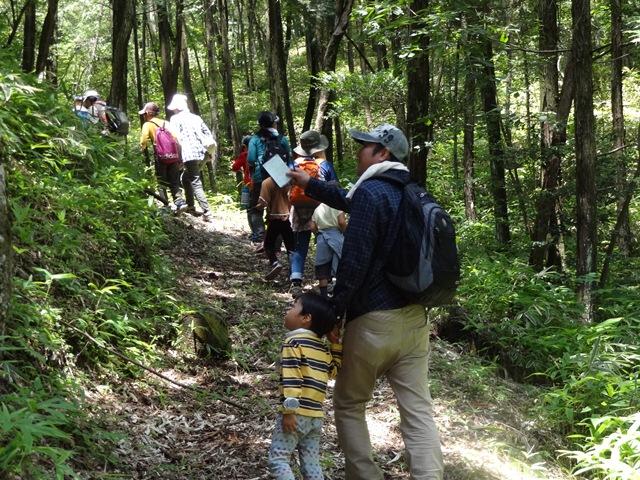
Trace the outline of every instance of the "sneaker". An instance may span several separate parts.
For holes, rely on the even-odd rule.
[[[265,250],[264,244],[260,244],[254,249],[254,253],[259,254],[264,252]]]
[[[185,211],[188,211],[189,208],[185,201],[179,201],[175,203],[174,207],[176,212],[174,213],[179,214]],[[194,212],[195,210],[196,209],[192,207]]]
[[[212,222],[213,220],[213,216],[211,212],[209,211],[205,211],[202,216],[202,220],[205,222]]]
[[[265,275],[264,279],[267,280],[271,280],[275,279],[282,270],[283,268],[282,264],[281,264],[277,261],[272,264],[272,269]]]

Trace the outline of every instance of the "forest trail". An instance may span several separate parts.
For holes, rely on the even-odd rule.
[[[81,473],[89,478],[130,479],[186,479],[253,480],[269,478],[266,459],[277,400],[277,380],[275,364],[283,332],[282,315],[291,300],[285,275],[274,282],[264,282],[267,261],[253,253],[248,240],[245,214],[225,204],[217,206],[214,222],[208,225],[188,214],[178,219],[167,218],[173,246],[167,253],[180,271],[179,287],[188,292],[194,303],[223,309],[230,328],[234,354],[228,361],[206,361],[193,355],[193,346],[188,339],[167,350],[158,371],[180,382],[215,392],[246,406],[244,410],[176,386],[151,375],[115,387],[99,386],[87,394],[90,401],[109,418],[108,429],[126,433],[128,437],[119,442],[117,452],[119,467]],[[552,461],[538,453],[540,442],[549,440],[541,429],[528,420],[525,413],[531,402],[525,387],[501,379],[491,373],[477,359],[466,355],[447,343],[433,339],[431,360],[431,390],[434,398],[435,416],[442,438],[446,480],[491,480],[568,479]],[[376,390],[370,406],[368,419],[377,460],[384,470],[386,479],[409,479],[402,453],[402,440],[397,426],[398,414],[388,384],[383,380]],[[323,465],[327,480],[342,479],[344,460],[337,444],[329,398],[323,440]]]

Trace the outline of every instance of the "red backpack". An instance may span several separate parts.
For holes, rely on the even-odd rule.
[[[289,198],[291,205],[299,207],[313,207],[319,205],[320,202],[307,196],[302,188],[298,186],[292,186],[289,193]],[[316,160],[311,158],[312,159],[305,159],[303,162],[295,164],[295,168],[303,170],[312,178],[320,178],[320,168],[319,164]]]
[[[178,143],[170,132],[165,127],[165,122],[163,122],[161,126],[154,122],[150,122],[157,126],[154,143],[154,149],[156,158],[162,163],[168,164],[172,164],[180,161],[179,150]]]

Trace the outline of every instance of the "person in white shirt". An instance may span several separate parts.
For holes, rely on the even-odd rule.
[[[205,154],[214,154],[217,144],[212,133],[200,116],[190,112],[186,96],[182,94],[175,94],[167,107],[168,110],[175,112],[170,119],[172,130],[177,134],[181,149],[181,156],[184,163],[184,171],[182,175],[182,181],[186,196],[188,207],[187,211],[195,212],[194,195],[203,211],[203,220],[209,223],[212,219],[209,203],[204,192],[201,177],[201,170],[205,160]]]

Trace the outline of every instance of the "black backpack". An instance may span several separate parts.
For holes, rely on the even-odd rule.
[[[290,154],[282,144],[283,135],[281,134],[276,137],[272,136],[268,138],[266,137],[261,137],[265,145],[265,149],[262,158],[259,158],[256,167],[260,169],[261,176],[263,181],[267,179],[270,175],[263,166],[263,164],[275,155],[279,155],[286,164],[290,165]]]
[[[115,107],[107,106],[105,108],[105,114],[107,121],[107,127],[109,131],[121,135],[126,136],[129,131],[129,120],[125,112]]]
[[[441,306],[451,304],[460,278],[460,266],[455,238],[455,231],[452,220],[445,210],[437,203],[433,197],[415,182],[402,180],[390,175],[381,174],[375,177],[400,186],[403,190],[403,196],[398,215],[398,233],[392,251],[396,253],[385,266],[385,273],[388,279],[405,294],[408,300],[426,307]]]

